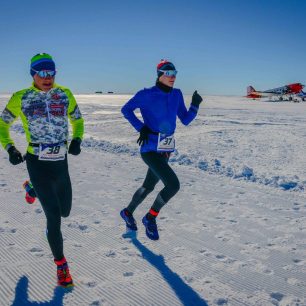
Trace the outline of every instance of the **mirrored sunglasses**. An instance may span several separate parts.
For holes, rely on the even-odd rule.
[[[172,77],[172,76],[176,77],[178,71],[176,70],[158,70],[159,72],[163,72],[164,75],[168,77]]]
[[[52,70],[45,70],[37,71],[33,69],[32,69],[39,77],[44,78],[50,77],[54,77],[56,73],[56,71]]]

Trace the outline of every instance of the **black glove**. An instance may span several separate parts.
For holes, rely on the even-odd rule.
[[[12,146],[7,150],[9,155],[9,160],[11,164],[16,165],[23,162],[24,161],[22,155],[15,147],[16,146]]]
[[[81,146],[81,139],[79,138],[73,138],[69,146],[68,153],[74,155],[79,155],[81,151],[80,144]]]
[[[153,132],[146,126],[143,126],[140,131],[140,135],[138,139],[137,138],[137,142],[139,145],[140,146],[146,143],[147,144],[148,144],[149,134]]]
[[[193,105],[197,107],[199,107],[200,104],[203,100],[201,96],[196,92],[198,91],[196,91],[193,93],[191,105]]]

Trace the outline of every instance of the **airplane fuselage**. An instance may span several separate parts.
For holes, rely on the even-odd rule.
[[[247,89],[247,97],[250,98],[256,99],[257,98],[267,97],[278,96],[291,95],[295,95],[301,92],[304,86],[300,83],[294,83],[292,84],[291,84],[276,88],[267,90],[265,91],[257,91],[251,86],[250,85]]]

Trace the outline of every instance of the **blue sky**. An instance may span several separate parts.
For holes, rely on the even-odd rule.
[[[11,0],[1,3],[0,18],[0,93],[10,93],[28,87],[31,82],[29,71],[29,60],[35,53],[46,52],[53,56],[58,70],[56,81],[60,84],[71,88],[74,93],[91,93],[97,90],[127,93],[134,93],[140,89],[151,86],[156,82],[156,65],[161,58],[167,58],[175,64],[178,71],[175,87],[181,88],[185,94],[191,93],[196,89],[202,94],[230,94],[244,95],[248,85],[253,85],[258,91],[280,86],[292,82],[306,83],[306,27],[305,23],[306,1],[302,0],[197,0],[156,1],[134,0],[110,1],[96,0],[28,1]]]

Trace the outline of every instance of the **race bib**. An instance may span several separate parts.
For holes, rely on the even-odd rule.
[[[40,144],[39,149],[39,160],[52,161],[64,160],[65,159],[65,155],[67,150],[66,145],[65,143],[58,143],[56,144]]]
[[[175,147],[175,141],[174,134],[172,135],[168,135],[168,136],[164,134],[159,133],[158,137],[158,141],[157,150],[160,151],[174,151]]]

